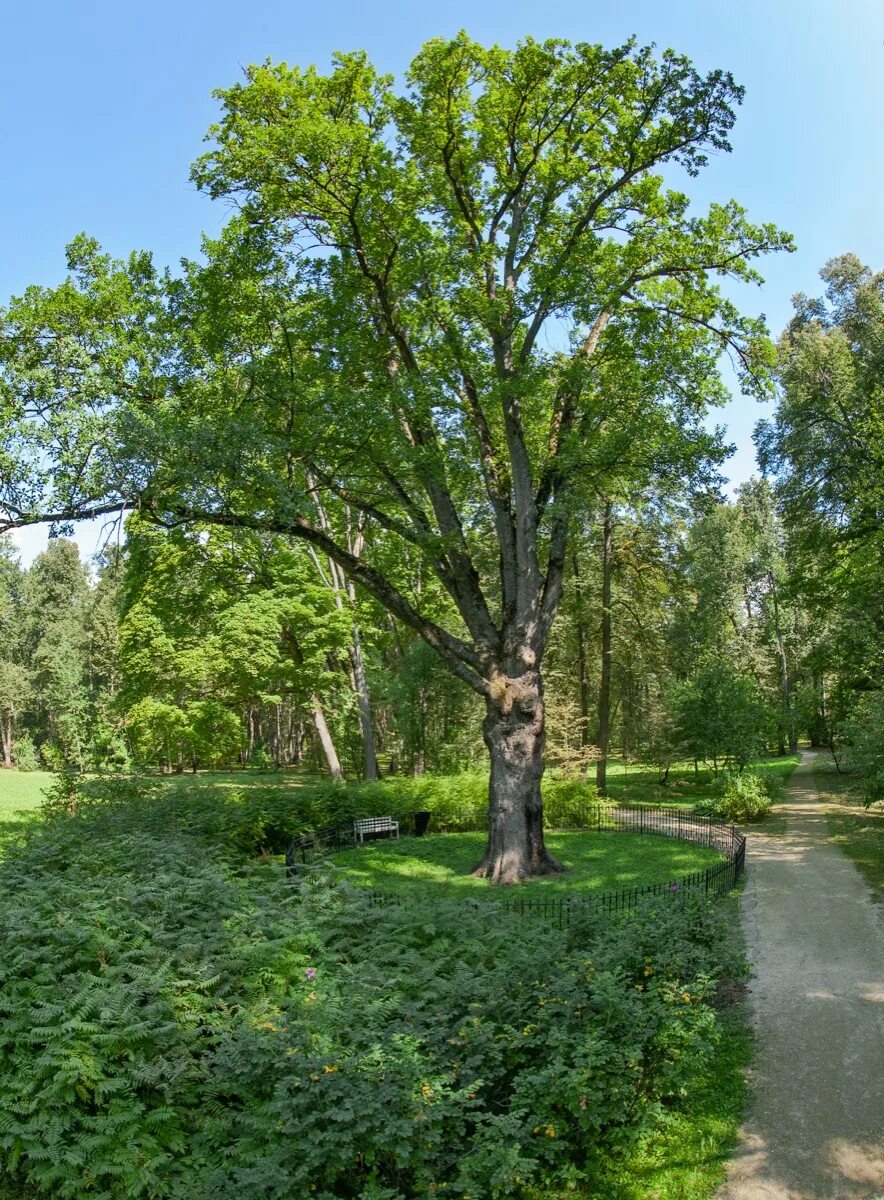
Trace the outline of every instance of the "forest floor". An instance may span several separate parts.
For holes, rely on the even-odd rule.
[[[785,833],[753,832],[749,842],[748,879],[742,906],[753,971],[749,1007],[756,1040],[755,1064],[750,1077],[751,1106],[719,1200],[882,1200],[884,1190],[884,908],[874,903],[867,880],[830,838],[827,820],[828,797],[820,797],[813,779],[814,753],[805,752],[779,808],[786,817]]]

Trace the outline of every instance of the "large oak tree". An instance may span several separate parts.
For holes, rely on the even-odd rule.
[[[541,797],[544,727],[542,660],[562,592],[570,529],[582,496],[615,490],[629,474],[690,473],[709,446],[700,419],[722,392],[715,363],[723,348],[733,352],[747,388],[760,387],[767,362],[762,322],[743,318],[717,289],[715,275],[757,281],[752,260],[789,242],[774,227],[752,225],[733,201],[694,215],[687,196],[666,186],[679,170],[693,177],[712,153],[724,151],[742,91],[724,71],[702,75],[674,52],[526,40],[514,50],[481,47],[463,35],[425,44],[400,89],[359,54],[337,56],[329,75],[266,62],[219,96],[224,112],[193,175],[198,185],[236,208],[228,228],[179,279],[158,278],[145,255],[114,264],[83,238],[72,248],[73,277],[55,291],[32,289],[3,316],[1,503],[8,526],[41,519],[66,520],[133,506],[158,523],[245,526],[304,539],[425,639],[446,668],[482,696],[491,763],[489,842],[479,871],[498,883],[559,868],[544,848]],[[448,601],[429,612],[397,558],[432,570]],[[329,513],[361,512],[367,536],[357,557]]]

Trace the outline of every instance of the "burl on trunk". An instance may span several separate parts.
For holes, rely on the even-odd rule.
[[[541,784],[544,767],[544,707],[542,682],[539,672],[530,671],[515,678],[502,674],[494,675],[490,697],[486,701],[486,716],[483,723],[483,734],[491,759],[489,791],[489,840],[484,857],[473,873],[496,884],[513,884],[529,876],[559,872],[565,869],[547,851],[544,845]]]

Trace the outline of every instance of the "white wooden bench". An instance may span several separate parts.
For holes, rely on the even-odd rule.
[[[362,819],[354,821],[354,838],[356,842],[362,843],[366,835],[384,834],[391,836],[399,837],[399,823],[390,816],[382,816]]]

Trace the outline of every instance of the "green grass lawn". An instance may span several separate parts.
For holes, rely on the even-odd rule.
[[[659,769],[643,764],[627,764],[620,761],[611,761],[608,767],[607,777],[609,796],[622,803],[689,807],[711,799],[714,777],[711,768],[701,768],[695,772],[692,763],[676,764],[670,769],[667,782],[661,783]],[[800,760],[799,754],[782,756],[766,756],[752,761],[747,769],[773,780],[782,787]]]
[[[555,889],[571,894],[586,895],[672,880],[722,861],[722,856],[714,850],[664,837],[592,832],[548,832],[545,842],[553,855],[569,868],[565,873],[528,880],[519,887],[533,891]],[[465,833],[378,840],[333,856],[344,877],[358,885],[390,892],[441,889],[448,895],[492,899],[502,894],[483,879],[472,877],[469,872],[481,858],[486,842],[485,833]]]
[[[156,777],[171,788],[185,790],[195,786],[213,785],[223,789],[237,788],[246,791],[261,788],[272,788],[286,791],[321,782],[328,782],[328,778],[312,772],[296,769],[265,770],[249,768],[239,770],[186,772]]]
[[[829,758],[821,753],[814,766],[814,777],[821,799],[832,805],[827,814],[829,837],[848,855],[867,880],[877,900],[884,900],[884,806],[877,804],[866,810],[856,793],[856,781],[848,774],[839,774]]]
[[[53,776],[50,772],[21,772],[14,770],[0,770],[0,844],[20,831],[24,823],[31,819],[43,799],[43,790],[52,782]]]

